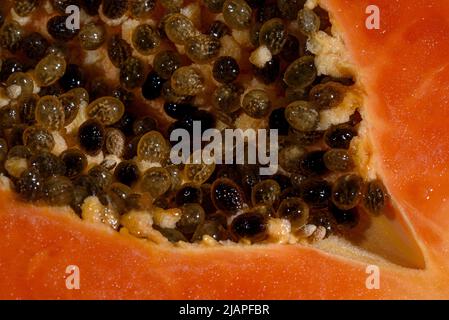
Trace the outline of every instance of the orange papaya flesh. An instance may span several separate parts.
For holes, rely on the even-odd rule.
[[[449,14],[449,4],[433,1],[404,0],[393,2],[386,0],[377,1],[381,14],[381,30],[369,30],[365,28],[366,11],[369,1],[325,0],[322,4],[331,14],[334,23],[341,33],[358,71],[358,77],[366,91],[365,112],[377,171],[385,183],[400,212],[410,223],[424,256],[425,264],[421,269],[408,268],[370,257],[365,259],[333,254],[314,248],[295,245],[270,245],[176,248],[151,244],[93,225],[82,222],[58,210],[34,207],[17,201],[10,192],[2,191],[0,205],[0,273],[0,298],[59,298],[106,299],[110,298],[189,299],[201,298],[245,299],[331,299],[448,298],[449,270],[447,222],[445,218],[448,189],[447,154],[449,141],[444,123],[449,100],[446,94],[449,74],[446,67],[445,56],[449,45],[445,39],[449,26],[445,15]],[[80,266],[80,290],[68,290],[65,283],[66,269],[70,265]],[[380,289],[367,289],[367,267],[372,264],[380,266]]]

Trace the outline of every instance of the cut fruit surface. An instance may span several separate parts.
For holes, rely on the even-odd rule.
[[[394,3],[387,0],[377,0],[381,23],[379,31],[365,28],[369,1],[322,0],[318,3],[329,12],[333,30],[342,40],[349,56],[338,60],[350,63],[334,70],[341,76],[354,75],[357,86],[363,93],[362,122],[357,140],[358,155],[364,175],[371,179],[382,179],[390,200],[381,215],[364,215],[356,228],[339,236],[331,236],[316,242],[287,245],[263,243],[250,246],[236,243],[219,244],[214,241],[173,246],[154,229],[145,235],[150,241],[138,239],[124,228],[119,233],[101,224],[94,224],[78,219],[70,210],[35,206],[18,200],[17,196],[5,187],[0,193],[0,271],[0,298],[168,299],[348,299],[449,298],[449,240],[447,219],[449,187],[449,134],[445,122],[449,108],[449,74],[447,62],[449,23],[443,16],[449,13],[449,5],[440,1],[401,0]],[[79,266],[81,279],[79,290],[68,290],[66,286],[67,266]],[[255,98],[245,111],[256,119],[260,115],[252,109],[264,113],[264,107]],[[370,286],[371,270],[379,270],[380,281],[378,289]],[[154,76],[148,84],[151,90],[161,91],[161,79]],[[318,121],[311,115],[308,123],[300,122],[297,127],[317,128]],[[316,169],[316,161],[300,164],[312,171]],[[173,212],[169,225],[178,225],[177,213]],[[163,156],[148,148],[147,157]],[[234,31],[233,38],[243,41],[244,36]],[[211,90],[205,82],[198,92]],[[242,64],[240,72],[245,73],[250,66]],[[134,222],[132,215],[127,215],[129,226]],[[253,191],[253,204],[258,201],[257,194]],[[333,116],[344,118],[345,114],[336,112]],[[312,72],[311,65],[301,65]],[[325,68],[322,60],[317,69]],[[239,210],[241,203],[232,203]],[[109,69],[109,65],[105,64],[99,68]],[[316,62],[323,58],[317,53]],[[105,74],[109,79],[118,76]],[[316,170],[327,170],[324,165]],[[161,106],[149,103],[155,109]],[[261,124],[252,118],[252,124]]]

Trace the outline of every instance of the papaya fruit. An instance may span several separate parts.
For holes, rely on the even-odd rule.
[[[0,119],[6,147],[17,147],[13,157],[3,155],[5,163],[0,181],[0,289],[0,299],[447,299],[449,282],[447,222],[447,169],[449,141],[445,123],[449,100],[446,93],[449,79],[446,63],[449,3],[437,0],[377,0],[375,6],[368,0],[330,0],[308,1],[302,15],[322,18],[320,32],[313,23],[304,24],[299,33],[295,17],[289,17],[289,1],[270,2],[263,11],[255,1],[235,1],[243,13],[253,11],[262,23],[271,22],[258,32],[269,35],[270,27],[279,27],[279,16],[294,27],[288,30],[300,38],[307,34],[309,56],[313,54],[318,73],[352,79],[356,86],[354,102],[363,119],[350,148],[359,174],[372,181],[381,181],[381,187],[375,189],[383,204],[381,213],[366,212],[380,201],[370,203],[365,190],[358,226],[339,235],[314,234],[317,241],[296,241],[291,244],[281,236],[267,241],[266,226],[244,221],[266,238],[234,239],[249,230],[231,223],[232,242],[217,242],[211,237],[189,244],[186,238],[188,223],[174,225],[183,232],[146,226],[180,214],[177,208],[164,210],[164,197],[158,199],[160,208],[150,216],[139,211],[119,217],[103,203],[102,192],[85,199],[80,207],[69,207],[65,197],[74,187],[66,178],[40,177],[46,166],[38,174],[25,168],[39,165],[35,155],[29,155],[19,143],[13,143],[12,125],[7,126],[3,119],[15,120],[11,112]],[[95,115],[78,119],[53,141],[51,153],[59,155],[66,149],[55,151],[64,142],[70,146],[70,133],[82,124],[85,135],[77,136],[88,163],[95,163],[97,137],[103,134],[103,124],[124,116],[121,109],[142,78],[139,60],[129,60],[129,52],[139,45],[131,38],[140,18],[149,23],[142,31],[150,40],[142,41],[136,56],[146,63],[155,63],[145,54],[159,46],[179,51],[184,65],[187,58],[200,65],[182,72],[193,74],[192,87],[183,87],[182,73],[172,74],[171,86],[161,90],[163,72],[149,74],[145,82],[152,90],[143,90],[134,109],[137,115],[149,114],[163,127],[168,126],[163,103],[153,97],[164,91],[166,99],[183,99],[180,94],[199,89],[193,84],[205,77],[199,97],[212,95],[217,82],[238,76],[234,62],[238,62],[241,82],[250,82],[246,76],[256,66],[263,81],[272,82],[262,68],[278,48],[278,38],[258,37],[255,45],[251,43],[248,16],[232,16],[225,6],[217,12],[210,2],[185,1],[184,17],[169,15],[164,23],[186,27],[213,22],[210,34],[221,34],[221,56],[230,56],[223,65],[207,69],[208,54],[213,55],[215,40],[208,38],[206,53],[175,30],[163,26],[166,35],[155,36],[154,17],[163,15],[167,9],[159,3],[149,9],[150,18],[135,8],[118,7],[81,8],[106,26],[107,32],[121,30],[121,36],[99,43],[96,51],[80,51],[74,37],[88,42],[83,48],[97,48],[93,40],[64,29],[55,17],[59,7],[35,8],[31,5],[18,8],[8,1],[0,5],[2,65],[0,75],[9,87],[1,98],[14,100],[17,87],[26,90],[25,80],[15,87],[7,80],[10,75],[25,68],[20,61],[46,59],[39,49],[49,45],[56,39],[68,41],[68,51],[53,46],[53,62],[63,55],[69,61],[89,66],[90,75],[101,75],[103,83],[90,84],[89,95],[103,97],[102,86],[113,85],[117,78],[131,90],[117,90],[111,113],[95,114],[95,105],[87,107]],[[46,66],[53,67],[57,85],[52,85],[49,75],[39,77],[38,64],[34,68],[34,81],[46,95],[54,97],[92,79],[82,79],[75,65],[59,74],[60,63]],[[229,180],[223,178],[205,188],[214,192],[224,184],[233,201],[212,205],[225,210],[240,210],[241,195]],[[140,177],[129,159],[120,163],[122,170],[115,170],[113,178],[130,186],[117,188],[126,194]],[[261,126],[263,106],[257,105],[256,112],[243,103],[245,115],[234,122],[243,128]],[[184,199],[195,197],[195,185],[190,183],[176,199],[183,210],[201,215],[198,206],[186,205]],[[16,37],[23,37],[27,27],[42,34],[28,39],[27,50],[16,48]],[[148,179],[149,183],[139,185],[153,195],[157,194],[165,181]],[[283,101],[278,87],[263,85],[271,100]],[[339,113],[321,112],[320,127],[333,129],[325,118],[339,118]],[[34,153],[45,153],[46,144],[28,144],[29,132],[23,140],[26,148],[39,148]],[[34,201],[40,186],[37,180],[46,186],[46,202]],[[37,113],[28,121],[59,127]],[[284,83],[293,88],[298,77],[287,75],[291,66],[284,71]],[[100,26],[93,31],[81,29],[81,35],[103,34]],[[313,170],[316,162],[301,161],[302,169]],[[298,213],[305,202],[297,200],[296,205],[288,209]],[[109,152],[113,153],[122,140],[119,133]],[[253,212],[251,217],[264,220],[267,213]],[[47,155],[48,163],[58,169],[56,160]],[[145,121],[130,130],[142,132]],[[332,27],[320,16],[328,12]],[[162,177],[161,170],[151,170],[152,176]],[[176,102],[168,112],[176,116]],[[16,106],[1,100],[3,108]],[[177,44],[169,48],[165,37]],[[293,117],[286,126],[298,125]],[[77,152],[80,160],[81,171],[87,168]],[[252,192],[253,203],[258,202],[257,193]],[[291,64],[286,51],[280,55]],[[22,124],[26,117],[22,101]],[[196,41],[204,41],[202,37],[194,33]],[[140,156],[157,157],[156,153],[144,154]],[[104,171],[98,171],[101,177],[110,176]],[[47,142],[42,129],[40,141]],[[288,225],[294,226],[299,220],[291,220]],[[126,131],[124,124],[114,127]],[[143,202],[157,200],[140,197]],[[311,125],[303,120],[299,126]],[[180,241],[173,245],[167,239]],[[168,58],[174,65],[177,58]],[[132,140],[125,142],[134,148]]]

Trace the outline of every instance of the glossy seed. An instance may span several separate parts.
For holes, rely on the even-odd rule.
[[[213,37],[207,35],[199,34],[200,35],[193,36],[187,39],[185,45],[185,51],[187,56],[194,62],[201,64],[208,63],[214,58],[218,56],[221,44],[219,40]]]
[[[47,178],[54,175],[66,175],[66,166],[64,162],[59,158],[55,155],[47,151],[42,151],[32,156],[29,160],[29,164],[30,168],[36,169],[42,177]]]
[[[155,8],[156,4],[156,0],[131,0],[129,5],[130,7],[129,8],[130,12],[133,17],[138,18],[145,16],[149,13]]]
[[[16,51],[20,48],[21,42],[24,36],[24,31],[22,27],[18,22],[13,20],[4,24],[0,30],[0,47],[7,49],[12,52]]]
[[[281,189],[279,185],[276,181],[271,179],[267,179],[260,182],[255,185],[252,190],[251,199],[254,206],[263,204],[264,205],[272,206],[276,204],[279,199],[281,193]]]
[[[335,82],[329,82],[317,85],[311,89],[309,96],[310,101],[314,106],[320,110],[330,109],[338,106],[344,99],[346,90],[345,86],[339,83]]]
[[[371,213],[376,215],[381,213],[385,207],[387,203],[388,199],[388,195],[385,187],[380,180],[374,180],[366,183],[363,193],[363,204],[366,209]]]
[[[64,127],[65,119],[65,113],[60,101],[56,97],[52,96],[43,96],[38,102],[36,106],[35,115],[36,122],[40,125],[51,130],[60,130]]]
[[[96,100],[89,104],[86,110],[86,115],[90,118],[96,119],[100,121],[105,125],[111,125],[119,121],[124,114],[125,108],[122,102],[116,98],[112,97],[103,97]]]
[[[301,198],[310,206],[320,208],[327,206],[331,197],[332,193],[331,185],[325,180],[321,179],[308,179],[302,183],[301,188]]]
[[[277,211],[277,215],[278,217],[286,219],[290,221],[293,230],[297,230],[304,226],[308,222],[309,214],[309,210],[308,206],[302,199],[295,197],[291,197],[282,201]]]
[[[87,159],[84,153],[80,150],[76,148],[66,149],[60,156],[60,159],[64,162],[66,169],[66,176],[72,179],[77,177],[81,175],[87,166]]]
[[[217,59],[214,63],[213,68],[213,76],[215,80],[221,83],[229,83],[235,81],[238,76],[240,72],[239,66],[236,60],[229,56],[222,56]]]
[[[352,127],[348,125],[341,125],[337,126],[333,126],[327,130],[324,136],[324,140],[327,145],[332,148],[339,149],[349,149],[352,139],[357,135],[357,131]]]
[[[94,119],[91,119],[84,122],[80,127],[78,131],[78,138],[80,145],[84,151],[90,155],[94,156],[98,154],[101,150],[103,146],[104,141],[105,131],[103,125],[99,121]]]
[[[352,170],[354,167],[354,163],[348,151],[344,149],[329,149],[324,156],[324,162],[327,168],[334,172],[346,172]]]
[[[139,179],[140,177],[140,173],[139,169],[134,161],[130,160],[126,160],[128,161],[123,161],[119,163],[115,169],[114,174],[115,177],[117,181],[124,184],[129,186],[133,186]]]
[[[119,67],[132,55],[132,49],[130,45],[123,39],[118,35],[113,35],[108,42],[107,48],[108,56],[110,60],[114,66]]]
[[[93,181],[97,189],[101,191],[105,191],[111,184],[113,180],[113,175],[108,169],[101,165],[97,165],[93,167],[88,171],[88,175],[93,178]]]
[[[74,187],[70,179],[66,177],[62,176],[54,176],[46,180],[44,184],[45,200],[48,204],[55,206],[60,206],[69,205],[73,199],[73,195]]]
[[[287,136],[288,134],[290,125],[289,124],[285,117],[285,108],[279,108],[272,111],[269,118],[269,128],[278,130],[278,134],[281,136]]]
[[[169,152],[169,147],[167,142],[163,136],[159,132],[155,131],[151,131],[142,136],[138,144],[137,151],[137,155],[139,160],[143,160],[153,162],[163,163],[167,159]]]
[[[67,93],[62,95],[58,98],[64,111],[64,125],[66,126],[73,122],[77,116],[81,105],[81,103],[78,97],[73,92],[69,92]]]
[[[202,201],[202,192],[200,188],[195,184],[189,183],[187,183],[182,185],[180,189],[176,192],[175,201],[176,205],[180,206],[187,203],[201,203]]]
[[[95,50],[102,46],[106,39],[106,30],[103,24],[94,23],[93,21],[82,26],[78,36],[81,47],[85,50]]]
[[[242,107],[246,114],[247,114],[251,117],[259,119],[264,117],[268,115],[271,110],[271,102],[269,97],[265,90],[259,89],[254,89],[249,91],[243,96],[242,103]]]
[[[5,81],[12,74],[16,72],[21,72],[24,70],[24,66],[22,62],[21,62],[15,58],[7,58],[2,61],[0,71],[0,81]]]
[[[280,71],[280,62],[278,57],[274,56],[271,60],[265,63],[264,67],[260,68],[253,66],[254,73],[257,78],[261,80],[264,84],[268,85],[274,83],[278,78]]]
[[[42,59],[44,56],[48,47],[49,47],[49,42],[40,33],[36,32],[32,32],[24,37],[21,44],[21,48],[24,54],[29,58],[35,60]]]
[[[265,240],[267,237],[267,219],[264,215],[257,213],[253,213],[249,212],[244,214],[238,215],[232,222],[230,228],[235,240],[246,239],[252,242],[259,242]]]
[[[203,209],[199,204],[195,203],[184,204],[181,208],[181,218],[176,224],[176,229],[183,233],[185,235],[191,236],[195,231],[199,225],[203,223],[205,219],[205,213]]]
[[[287,39],[287,30],[282,20],[278,18],[274,18],[264,23],[261,28],[259,34],[259,44],[264,45],[268,48],[273,55],[276,55],[280,53]]]
[[[179,231],[175,229],[166,228],[162,228],[155,226],[155,229],[161,233],[166,239],[172,243],[176,243],[181,241],[185,242],[189,242],[188,241],[184,235]]]
[[[332,191],[332,200],[335,206],[342,210],[349,210],[356,207],[361,200],[363,183],[363,179],[357,175],[353,174],[350,174],[339,177],[334,184]]]
[[[313,131],[317,127],[320,117],[319,112],[312,107],[309,102],[305,101],[297,101],[288,105],[285,111],[285,118],[292,128],[301,131]]]
[[[214,107],[227,113],[231,113],[241,108],[240,102],[241,96],[243,93],[243,88],[240,84],[236,83],[231,83],[229,84],[225,84],[218,87],[215,90],[212,97],[212,102]]]
[[[215,181],[212,185],[211,195],[213,204],[217,209],[230,214],[235,213],[239,210],[243,208],[244,201],[244,197],[243,193],[237,184],[230,180],[226,178],[220,178]]]
[[[126,140],[125,136],[121,130],[114,128],[108,128],[105,133],[105,139],[104,146],[106,154],[110,154],[114,155],[118,157],[122,157],[125,151],[125,148]]]
[[[120,68],[120,81],[122,85],[129,89],[133,89],[139,86],[143,83],[144,79],[144,63],[138,58],[134,57],[130,57],[124,61]]]
[[[350,229],[356,227],[358,224],[360,219],[359,214],[357,208],[352,209],[348,210],[342,210],[338,208],[335,206],[330,206],[330,211],[336,222],[339,225]]]
[[[197,32],[195,27],[191,20],[185,16],[181,14],[177,13],[177,14],[170,15],[167,19],[164,24],[164,29],[165,33],[170,40],[176,44],[183,44],[190,38],[194,36]]]
[[[228,26],[229,26],[233,29],[241,30],[244,29],[249,28],[251,21],[252,10],[250,6],[243,0],[226,0],[223,5],[223,15],[224,19]]]
[[[18,193],[21,198],[27,201],[35,201],[39,199],[43,196],[43,190],[44,180],[39,173],[35,170],[31,169],[26,169],[20,176],[18,180],[15,185],[16,192]]]
[[[156,72],[152,71],[147,76],[147,77],[142,86],[142,94],[145,99],[149,100],[153,100],[159,98],[162,92],[162,90],[164,82],[163,80]]]
[[[210,25],[207,32],[208,35],[216,38],[219,39],[226,35],[230,34],[231,32],[228,26],[224,23],[222,21],[216,20],[217,21],[213,21]]]
[[[168,79],[172,76],[173,72],[181,66],[180,57],[178,53],[170,50],[164,50],[156,54],[153,61],[153,66],[154,70],[160,77],[164,79]]]
[[[20,113],[17,105],[13,104],[8,105],[0,108],[0,129],[10,129],[17,125],[21,122],[20,115]]]
[[[181,67],[174,72],[171,78],[171,86],[175,92],[179,95],[189,96],[193,96],[198,94],[204,90],[204,79],[201,73],[195,68],[191,66],[185,66]]]
[[[171,81],[166,81],[166,82],[162,84],[161,96],[166,100],[164,101],[171,103],[185,103],[190,101],[191,97],[190,96],[180,95],[175,92],[171,85]]]
[[[157,123],[155,119],[149,116],[145,116],[138,119],[133,123],[133,132],[136,136],[138,135],[142,135],[157,128]]]
[[[290,144],[280,149],[279,156],[279,165],[285,170],[289,172],[299,172],[299,165],[302,158],[306,152],[304,148],[296,144]]]
[[[144,174],[142,178],[140,183],[140,187],[143,192],[149,192],[151,196],[155,199],[160,196],[167,192],[171,188],[172,177],[168,171],[164,168],[160,167],[154,167],[147,170]]]
[[[37,85],[42,86],[49,86],[53,84],[61,78],[64,74],[66,70],[66,62],[64,58],[58,55],[50,54],[45,57],[39,61],[35,68],[34,73],[35,80]]]
[[[200,185],[207,181],[212,175],[215,170],[215,162],[205,163],[200,159],[200,163],[197,163],[191,158],[189,162],[185,166],[183,171],[185,178],[189,181]],[[194,152],[193,157],[196,156]]]
[[[288,85],[295,88],[304,88],[308,86],[313,83],[317,76],[317,71],[314,62],[314,56],[305,56],[298,59],[291,63],[285,72],[284,77],[284,82]]]
[[[319,151],[312,151],[305,154],[301,159],[299,165],[300,170],[303,174],[308,176],[315,175],[319,176],[326,174],[328,170],[324,162],[324,157],[325,151],[317,150]]]
[[[64,74],[59,81],[60,86],[66,91],[76,88],[84,87],[85,85],[85,80],[84,73],[80,67],[78,65],[74,64],[69,64],[66,68],[66,70]]]
[[[113,20],[116,19],[120,18],[125,14],[128,9],[129,0],[103,0],[102,3],[102,11],[104,15],[108,18]]]
[[[23,133],[23,141],[24,145],[28,147],[33,153],[38,153],[44,151],[50,152],[55,146],[55,142],[53,137],[49,130],[44,127],[38,126],[31,126],[26,129]]]
[[[304,8],[298,12],[297,20],[298,22],[299,29],[304,35],[309,36],[319,31],[320,27],[320,19],[316,13],[314,11],[307,8]]]
[[[161,41],[160,36],[157,30],[148,24],[141,24],[133,30],[132,37],[132,42],[135,49],[140,53],[144,55],[148,55],[153,53],[157,50],[160,45]]]
[[[21,72],[12,73],[8,78],[6,82],[6,91],[8,95],[11,99],[16,99],[20,97],[20,96],[24,96],[32,94],[34,89],[34,83],[31,77],[27,74]]]
[[[47,25],[47,30],[50,35],[56,40],[61,41],[67,41],[71,40],[76,37],[79,32],[79,28],[72,27],[68,28],[68,24],[65,22],[70,21],[70,16],[62,15],[60,16],[54,16],[48,20]]]

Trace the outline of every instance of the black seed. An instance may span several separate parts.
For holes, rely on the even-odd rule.
[[[177,192],[175,197],[175,201],[178,206],[180,206],[187,203],[201,203],[202,198],[202,194],[201,190],[197,187],[193,185],[189,184],[184,184]]]
[[[144,66],[143,62],[139,59],[134,57],[130,57],[121,65],[120,70],[120,81],[126,88],[131,89],[135,88],[141,85],[144,79]]]
[[[278,134],[284,136],[288,135],[290,125],[289,124],[285,118],[285,108],[279,108],[272,111],[269,118],[269,125],[270,129],[276,129],[278,130]]]
[[[229,83],[233,81],[239,76],[240,70],[239,66],[236,60],[229,56],[223,56],[215,60],[213,67],[213,76],[215,80],[221,83]]]
[[[255,66],[253,67],[255,76],[267,85],[268,85],[275,82],[278,78],[280,70],[280,62],[278,57],[274,56],[271,60],[266,63],[263,68],[258,68]]]
[[[128,8],[128,0],[103,0],[102,3],[102,10],[105,16],[109,18],[110,19],[117,19],[123,16],[127,10]]]
[[[79,142],[81,146],[88,154],[92,155],[96,155],[101,151],[104,141],[105,132],[102,124],[96,120],[92,119],[88,120],[81,125],[78,132],[78,136]]]
[[[246,213],[238,216],[233,220],[231,226],[231,230],[236,240],[243,238],[249,239],[253,242],[257,242],[262,241],[267,237],[267,223],[266,218],[264,215],[256,213]]]
[[[101,0],[81,0],[83,5],[83,7],[88,14],[92,16],[98,15],[98,11],[101,3]]]
[[[388,195],[385,188],[383,184],[380,180],[374,180],[367,183],[364,189],[363,196],[363,203],[365,208],[370,212],[374,214],[379,214],[385,207],[388,199]]]
[[[118,99],[123,102],[125,106],[129,105],[130,104],[134,101],[134,94],[126,89],[122,87],[118,87],[112,91],[112,96]]]
[[[343,210],[348,210],[353,208],[357,206],[361,198],[362,192],[363,182],[362,178],[355,174],[349,174],[340,177],[336,180],[334,185],[332,189],[332,200],[335,206]]]
[[[318,179],[310,179],[301,184],[301,196],[305,202],[311,206],[316,207],[326,207],[331,197],[331,186],[326,180]]]
[[[359,214],[357,210],[357,209],[346,210],[342,210],[333,205],[332,204],[329,208],[329,209],[335,219],[337,223],[337,224],[342,225],[346,227],[352,228],[356,227],[359,221]]]
[[[94,196],[100,193],[101,189],[99,187],[96,183],[95,178],[89,175],[82,175],[80,176],[74,180],[74,185],[77,186],[81,187],[85,189],[88,195],[90,195]]]
[[[300,161],[299,166],[302,173],[306,175],[322,175],[328,172],[328,170],[324,162],[324,157],[325,151],[313,151],[304,155]]]
[[[74,5],[78,6],[80,5],[80,1],[78,0],[52,0],[52,4],[53,6],[59,13],[64,14],[65,14],[66,8],[71,5]]]
[[[292,62],[297,59],[300,55],[301,54],[300,47],[300,43],[298,39],[294,36],[290,34],[289,34],[283,47],[280,54],[280,57],[287,62]]]
[[[183,118],[187,115],[190,115],[194,113],[197,109],[197,108],[189,104],[185,104],[179,103],[181,104],[171,103],[165,103],[164,106],[164,110],[167,115],[172,118],[179,120]]]
[[[256,17],[256,21],[262,23],[263,23],[269,20],[280,16],[280,12],[276,4],[267,4],[257,9]]]
[[[58,82],[54,84],[49,86],[43,87],[41,89],[38,94],[40,97],[47,96],[58,96],[62,94],[63,92],[63,90]]]
[[[348,149],[353,138],[357,135],[357,131],[353,127],[346,125],[338,125],[340,126],[335,126],[328,129],[325,134],[324,138],[325,142],[329,147],[337,149]]]
[[[133,124],[135,120],[135,116],[130,113],[126,110],[125,112],[118,122],[113,125],[113,127],[118,129],[122,131],[126,136],[129,136],[133,134]]]
[[[73,184],[69,178],[62,176],[53,176],[48,179],[44,182],[45,201],[49,204],[55,206],[59,206],[70,205],[73,200],[73,194],[74,188]]]
[[[239,188],[233,181],[228,179],[223,178],[215,181],[212,186],[211,196],[214,204],[217,209],[229,213],[234,213],[243,208],[244,198],[242,191]]]
[[[66,167],[64,162],[54,154],[47,152],[42,152],[35,155],[30,158],[29,163],[30,167],[38,171],[43,178],[47,178],[53,175],[65,175],[66,171]]]
[[[24,71],[24,66],[20,61],[15,58],[7,58],[2,62],[0,74],[0,81],[6,81],[9,76],[14,73]]]
[[[48,32],[54,39],[62,41],[67,41],[72,39],[78,34],[79,30],[80,29],[73,28],[75,29],[68,29],[66,26],[66,22],[68,18],[68,16],[53,16],[47,23],[47,30]]]
[[[164,81],[157,73],[153,71],[148,74],[146,79],[142,87],[142,94],[144,98],[148,100],[152,100],[156,99],[160,97]]]
[[[83,152],[78,149],[74,148],[70,149],[64,151],[60,156],[61,160],[64,162],[66,169],[66,176],[72,179],[80,175],[84,171],[87,166],[87,159]]]
[[[27,169],[22,173],[15,186],[16,191],[22,199],[29,201],[35,201],[39,199],[43,196],[43,188],[44,180],[39,173],[35,170],[31,169]]]
[[[217,20],[213,22],[212,22],[208,29],[207,34],[218,39],[222,38],[225,35],[227,35],[231,33],[231,32],[228,26],[224,23],[218,20]]]
[[[59,83],[64,90],[68,91],[72,89],[80,87],[84,87],[85,84],[84,75],[81,70],[79,66],[74,64],[69,64],[66,69],[66,71],[59,81]]]
[[[109,59],[110,59],[114,66],[119,67],[132,55],[132,49],[130,45],[123,39],[118,35],[114,35],[109,41],[107,47]]]
[[[16,125],[20,123],[20,113],[18,108],[17,105],[8,105],[1,108],[0,109],[0,128],[3,129],[9,129]]]
[[[33,32],[24,37],[21,46],[23,52],[28,58],[32,59],[39,60],[44,57],[47,49],[48,49],[49,43],[39,32]]]
[[[131,186],[135,184],[138,180],[140,176],[140,173],[138,168],[134,161],[121,161],[117,166],[114,172],[115,178],[120,182],[126,185]]]

